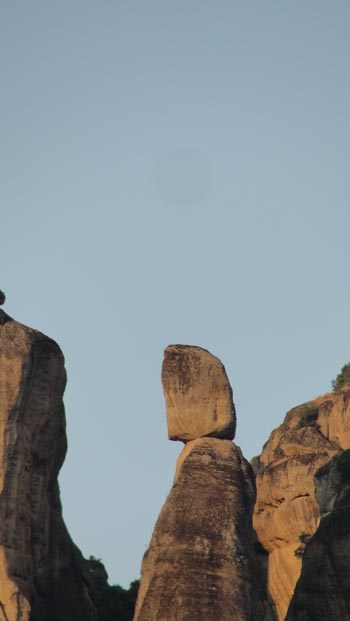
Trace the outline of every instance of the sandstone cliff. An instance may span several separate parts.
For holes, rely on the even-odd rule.
[[[65,417],[62,399],[66,381],[63,356],[57,344],[48,337],[13,320],[0,310],[0,599],[0,621],[98,621],[95,607],[92,601],[87,567],[79,551],[71,541],[62,518],[57,476],[64,459],[66,451]]]
[[[201,348],[182,346],[171,346],[166,349],[162,375],[167,408],[169,438],[182,438],[187,443],[178,459],[174,484],[157,521],[149,548],[144,557],[141,575],[141,582],[134,621],[271,621],[275,618],[267,598],[264,561],[255,550],[252,527],[252,513],[255,497],[255,484],[251,467],[243,457],[238,447],[231,442],[235,427],[235,413],[232,400],[232,392],[223,366],[219,360]]]
[[[336,392],[325,395],[291,410],[280,427],[273,431],[258,460],[253,460],[256,471],[257,497],[254,515],[254,528],[260,542],[269,553],[268,568],[268,588],[276,607],[279,619],[284,620],[297,581],[300,575],[302,560],[306,544],[314,533],[319,523],[320,513],[314,490],[314,475],[321,466],[341,450],[350,447],[350,391],[348,386]]]
[[[315,475],[316,495],[319,505],[322,518],[319,526],[315,534],[307,545],[303,559],[301,575],[299,579],[287,614],[286,621],[321,621],[325,619],[329,621],[350,621],[350,459],[350,451],[348,449],[334,457],[324,466],[319,469]]]

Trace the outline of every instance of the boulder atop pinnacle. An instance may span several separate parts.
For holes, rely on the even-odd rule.
[[[200,347],[185,345],[170,345],[165,349],[162,370],[162,381],[166,404],[168,431],[169,440],[180,440],[185,442],[208,436],[232,440],[235,434],[236,424],[235,410],[232,398],[232,390],[224,367],[220,360],[208,351]]]
[[[4,292],[0,290],[0,305],[3,305],[6,299],[5,293]]]

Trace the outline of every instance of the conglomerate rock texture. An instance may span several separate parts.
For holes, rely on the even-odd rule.
[[[26,327],[13,320],[0,310],[0,621],[97,621],[97,615],[91,596],[88,571],[83,558],[70,539],[62,518],[57,477],[66,452],[65,416],[62,398],[66,381],[63,355],[55,342],[41,333]]]
[[[315,534],[307,544],[303,559],[301,575],[297,583],[288,611],[286,621],[350,621],[350,466],[350,450],[348,449],[334,457],[324,466],[318,470],[315,476],[316,490],[316,497],[319,503],[322,517],[320,524]]]
[[[170,346],[165,351],[162,376],[167,408],[169,437],[176,437],[188,441],[178,459],[174,484],[157,521],[149,548],[142,563],[141,582],[135,613],[134,621],[263,621],[274,621],[275,616],[267,597],[266,584],[266,553],[254,540],[252,528],[252,514],[255,498],[255,482],[251,467],[243,457],[239,448],[230,441],[235,427],[235,418],[231,388],[221,362],[204,349],[187,346]]]
[[[295,408],[288,412],[282,425],[273,431],[259,459],[254,461],[256,472],[257,497],[253,523],[259,541],[269,553],[268,568],[268,589],[276,608],[280,620],[285,619],[288,607],[301,571],[303,555],[307,542],[315,532],[319,524],[320,512],[315,496],[314,477],[317,470],[336,454],[350,446],[350,388],[348,386],[336,392],[327,394]]]

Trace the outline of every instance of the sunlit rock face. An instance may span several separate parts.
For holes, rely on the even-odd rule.
[[[288,611],[286,621],[320,621],[324,619],[328,621],[350,621],[350,459],[350,452],[348,448],[335,456],[315,474],[316,497],[319,504],[322,518],[319,526],[315,534],[307,544],[303,559],[301,574],[296,586]]]
[[[282,425],[272,433],[258,461],[254,460],[256,472],[257,497],[253,522],[256,533],[260,542],[269,553],[268,587],[280,620],[284,619],[300,573],[306,543],[315,532],[320,520],[319,506],[315,498],[314,479],[315,472],[334,455],[350,445],[350,393],[349,387],[334,393],[330,393],[295,408],[287,414]]]
[[[169,438],[177,437],[187,443],[178,459],[174,484],[156,523],[150,545],[142,563],[141,584],[135,611],[135,621],[259,621],[274,621],[275,617],[266,594],[265,550],[256,546],[252,529],[252,514],[255,498],[255,483],[252,469],[237,446],[224,436],[232,437],[235,421],[230,387],[222,365],[218,359],[198,347],[172,346],[166,349],[162,375],[168,415]],[[212,412],[216,405],[217,420]]]
[[[206,350],[199,347],[182,345],[171,345],[165,349],[162,370],[162,381],[166,404],[169,439],[187,441],[206,436],[228,439],[233,439],[235,434],[236,422],[235,410],[232,398],[232,391],[223,365],[219,359]]]
[[[83,558],[70,539],[62,518],[57,477],[66,453],[65,413],[62,400],[66,379],[63,356],[57,344],[49,338],[12,320],[0,310],[0,577],[0,617],[6,620],[37,621],[76,621],[82,619],[89,621],[97,621],[95,607],[90,596],[88,576]]]

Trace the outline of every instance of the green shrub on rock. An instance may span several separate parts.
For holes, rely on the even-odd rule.
[[[317,422],[319,413],[317,406],[310,404],[306,404],[299,407],[298,410],[300,417],[296,426],[296,429],[301,429],[305,427],[314,427],[318,430],[319,426]]]
[[[350,384],[350,362],[348,362],[342,367],[341,371],[337,376],[335,380],[332,380],[332,387],[334,392],[340,389],[346,384]]]

